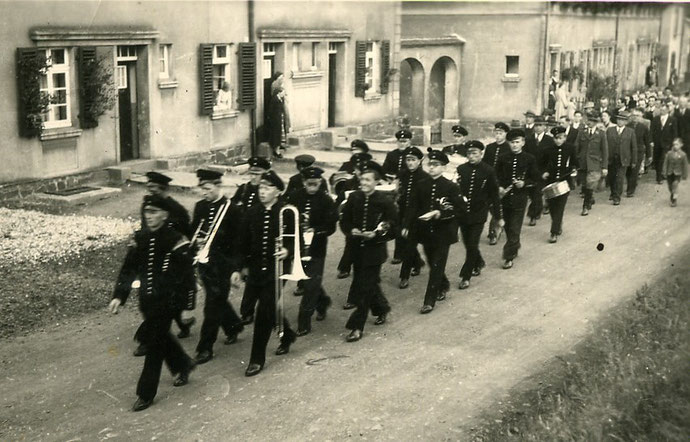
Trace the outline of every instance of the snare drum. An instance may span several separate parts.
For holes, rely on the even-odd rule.
[[[542,189],[545,199],[551,199],[563,195],[569,192],[570,190],[567,180],[562,181],[558,181],[548,185]]]

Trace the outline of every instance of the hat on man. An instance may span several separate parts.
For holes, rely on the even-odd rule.
[[[539,115],[540,116],[535,116],[534,120],[534,124],[537,125],[546,125],[547,123],[547,121],[543,116]]]
[[[596,120],[596,121],[600,120],[601,116],[600,113],[594,110],[590,110],[592,111],[587,112],[587,119],[591,121],[592,120]]]
[[[261,175],[261,183],[267,185],[278,188],[281,191],[285,189],[284,183],[280,177],[272,170],[268,170]]]
[[[525,118],[526,117],[535,117],[536,115],[533,111],[529,110],[524,113]]]
[[[223,173],[214,170],[204,169],[199,169],[195,172],[199,180],[199,185],[202,185],[208,182],[215,184],[220,184]]]
[[[403,153],[405,157],[409,156],[413,156],[417,158],[418,159],[422,159],[424,155],[423,153],[418,147],[414,146],[408,146],[403,152]]]
[[[384,175],[383,169],[381,165],[373,160],[369,160],[369,161],[364,162],[361,166],[362,173],[369,172],[376,172],[378,175],[378,177],[383,177]]]
[[[448,164],[449,160],[448,157],[444,152],[440,150],[436,150],[430,147],[427,150],[428,153],[427,156],[430,162],[433,161],[437,161],[444,165]]]
[[[467,150],[472,149],[478,149],[482,152],[485,148],[484,144],[481,141],[477,140],[472,140],[465,144],[467,145],[466,146]]]
[[[321,178],[324,172],[324,170],[318,167],[317,167],[312,166],[304,168],[300,173],[304,179]]]
[[[595,106],[593,102],[591,101],[589,101],[584,104],[583,109],[593,109]]]
[[[412,138],[412,132],[406,129],[401,129],[395,133],[395,136],[397,140],[407,140]]]
[[[616,116],[617,120],[618,119],[628,120],[630,117],[630,112],[626,111],[620,111]]]
[[[157,184],[164,186],[167,186],[172,180],[172,178],[158,172],[152,171],[146,173],[146,177],[147,177],[149,182]]]
[[[514,140],[521,137],[525,139],[525,134],[524,130],[518,128],[516,129],[511,129],[507,134],[507,140],[510,141]]]
[[[561,134],[565,134],[567,129],[561,126],[554,126],[550,131],[551,134],[555,137]]]
[[[494,125],[494,129],[497,129],[502,130],[507,133],[510,129],[508,125],[506,123],[502,122],[498,122]]]
[[[263,157],[254,156],[249,158],[248,161],[250,171],[258,172],[262,172],[271,169],[271,164],[267,159]]]
[[[147,195],[144,197],[143,204],[144,208],[148,207],[152,207],[169,212],[171,209],[170,204],[168,199],[163,197],[159,195]]]
[[[307,167],[312,165],[315,161],[315,157],[311,155],[305,154],[300,154],[302,155],[297,155],[294,160],[295,160],[295,163],[299,166]]]
[[[369,151],[369,147],[366,142],[360,139],[356,139],[351,142],[351,149],[359,149],[363,152],[367,152]]]
[[[459,135],[466,136],[468,135],[468,131],[463,127],[459,125],[453,125],[451,129],[454,136],[455,135]]]

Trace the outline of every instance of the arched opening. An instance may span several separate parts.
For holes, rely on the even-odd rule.
[[[433,65],[430,73],[429,92],[429,98],[427,118],[428,123],[431,127],[431,134],[432,142],[441,142],[442,121],[448,119],[458,119],[458,76],[456,64],[450,57],[444,56],[438,59]]]
[[[424,69],[421,63],[417,60],[413,58],[407,58],[401,62],[400,69],[400,115],[408,117],[410,124],[415,126],[424,124]]]

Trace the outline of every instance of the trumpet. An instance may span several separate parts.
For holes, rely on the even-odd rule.
[[[276,313],[275,324],[278,337],[282,338],[284,334],[284,326],[283,322],[284,314],[284,304],[282,292],[283,281],[296,281],[309,279],[302,266],[300,239],[300,234],[299,211],[294,205],[285,205],[280,209],[279,214],[278,236],[276,237],[275,244],[276,257],[275,260],[275,291]],[[277,257],[283,246],[283,240],[286,236],[294,238],[293,247],[293,263],[291,273],[283,273],[283,261]],[[289,211],[293,218],[294,233],[284,233],[284,212]]]
[[[208,236],[204,245],[199,251],[193,260],[194,264],[199,263],[203,264],[207,264],[209,260],[209,256],[210,250],[211,245],[228,209],[231,203],[228,200],[216,216],[212,225],[213,227],[209,235]],[[200,223],[200,225],[204,223]]]

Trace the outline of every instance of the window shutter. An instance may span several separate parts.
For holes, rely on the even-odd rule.
[[[200,56],[201,60],[200,69],[201,74],[200,101],[200,111],[201,115],[212,115],[215,98],[213,87],[213,44],[200,44]]]
[[[30,112],[40,100],[40,85],[39,80],[35,73],[31,72],[32,67],[38,63],[39,56],[39,51],[35,48],[17,48],[17,58],[16,75],[18,91],[18,116],[19,132],[20,136],[28,138],[40,135],[40,125],[34,120],[41,117]]]
[[[98,120],[93,111],[93,94],[88,93],[93,81],[94,65],[96,62],[96,47],[80,47],[78,50],[78,69],[79,81],[80,111],[79,116],[80,126],[85,129],[90,128],[98,127]]]
[[[388,93],[390,78],[389,80],[390,60],[390,40],[383,40],[381,43],[381,71],[380,94],[386,94]]]
[[[256,105],[256,43],[239,43],[239,57],[238,88],[239,91],[238,98],[239,109],[253,109]]]
[[[355,97],[365,97],[366,58],[366,53],[367,41],[357,41],[355,55],[356,55],[355,68]]]

